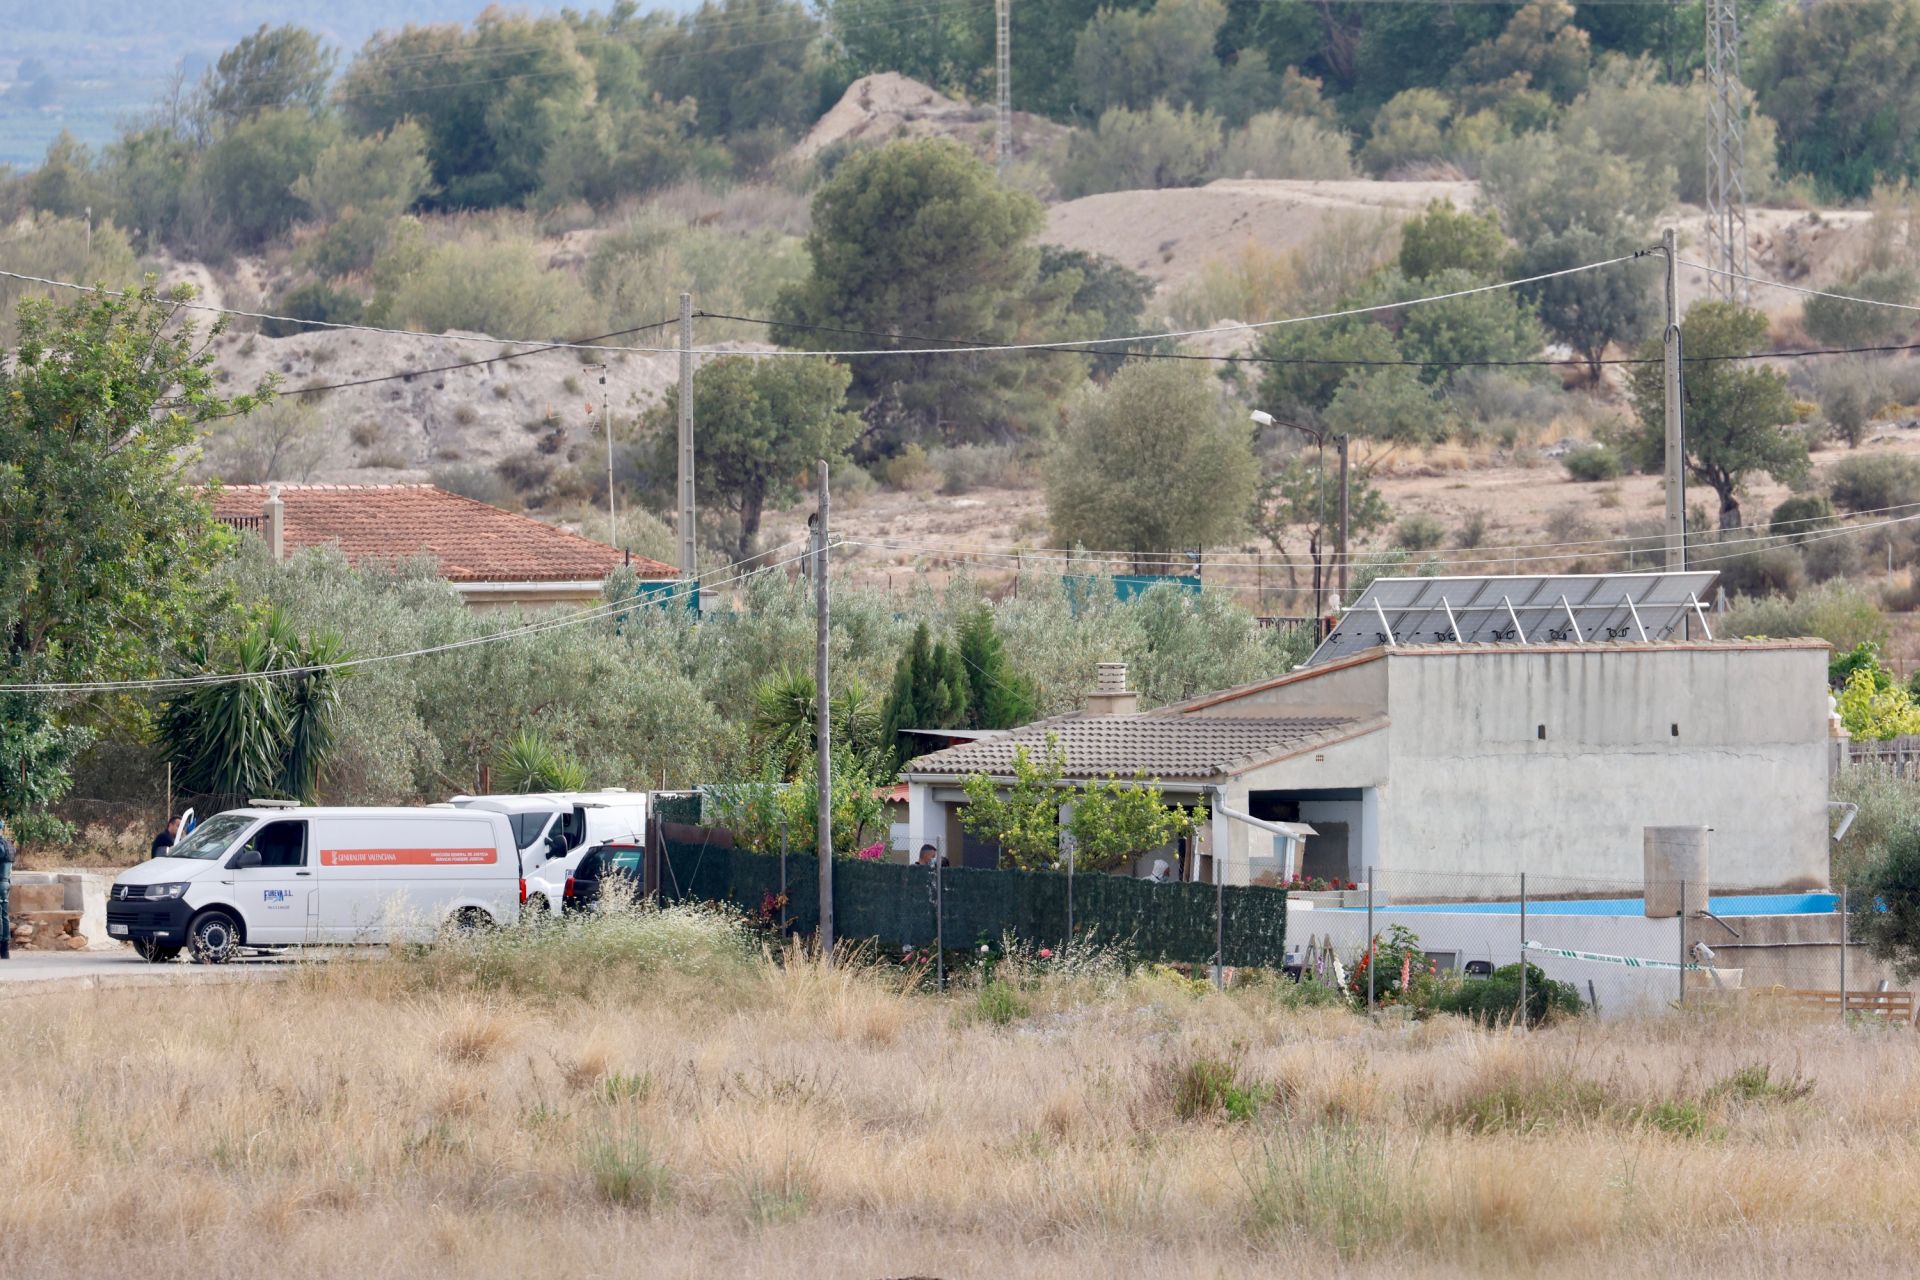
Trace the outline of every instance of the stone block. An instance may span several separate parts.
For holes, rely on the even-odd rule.
[[[67,909],[65,886],[57,883],[25,883],[13,885],[10,897],[10,909],[13,915],[22,916],[32,913],[59,912]]]

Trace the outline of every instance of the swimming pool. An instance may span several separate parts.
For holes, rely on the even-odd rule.
[[[1801,893],[1710,896],[1707,908],[1712,914],[1725,917],[1826,914],[1836,911],[1838,899],[1834,893],[1806,892]],[[1644,916],[1644,901],[1640,898],[1528,901],[1527,912],[1530,916]],[[1435,903],[1406,904],[1376,903],[1375,912],[1517,915],[1521,905],[1516,901],[1495,902]],[[1350,912],[1365,908],[1342,908]]]

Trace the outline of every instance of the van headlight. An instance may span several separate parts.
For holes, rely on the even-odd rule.
[[[161,901],[181,898],[187,890],[190,882],[181,881],[149,885],[145,887],[144,896],[148,901]]]

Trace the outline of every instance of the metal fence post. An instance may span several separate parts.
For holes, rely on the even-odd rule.
[[[943,991],[945,986],[944,973],[944,871],[946,860],[943,853],[936,848],[934,859],[934,895],[936,922],[936,989]]]
[[[1213,863],[1215,875],[1216,901],[1216,921],[1215,984],[1217,990],[1224,990],[1224,867],[1225,859],[1224,850],[1215,852]]]
[[[1685,933],[1687,894],[1687,883],[1683,878],[1679,883],[1679,910],[1677,919],[1678,931],[1678,948],[1679,1004],[1684,1007],[1686,992],[1686,979],[1688,955]]]
[[[1520,985],[1519,1016],[1522,1027],[1528,1026],[1527,935],[1526,911],[1527,907],[1526,875],[1523,871],[1520,875],[1519,892],[1520,963]]]
[[[1369,865],[1367,869],[1367,940],[1365,954],[1368,970],[1367,1005],[1369,1016],[1374,1012],[1376,995],[1375,990],[1375,974],[1376,966],[1374,920],[1375,869]]]
[[[1071,946],[1074,938],[1074,898],[1075,842],[1070,835],[1066,841],[1067,853],[1066,908],[1066,935],[1063,945],[1063,950]]]
[[[1848,887],[1843,883],[1840,889],[1840,914],[1839,981],[1841,1020],[1844,1028],[1846,1024],[1848,1005],[1847,962],[1846,952],[1848,933]]]
[[[788,895],[787,865],[788,849],[788,832],[787,823],[783,820],[781,824],[780,881],[779,926],[783,936],[787,927]]]

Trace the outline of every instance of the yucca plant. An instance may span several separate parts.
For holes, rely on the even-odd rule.
[[[163,758],[173,765],[175,786],[184,793],[228,797],[279,795],[311,801],[317,793],[321,770],[334,748],[333,723],[338,704],[337,673],[324,671],[281,677],[273,673],[336,663],[348,656],[344,642],[336,632],[321,633],[302,643],[289,615],[273,607],[223,644],[199,644],[179,670],[181,675],[243,674],[254,678],[191,687],[164,700],[157,720],[156,737]]]
[[[493,781],[498,790],[517,793],[584,790],[586,783],[584,766],[562,754],[557,747],[537,731],[523,728],[500,747],[492,763]]]

